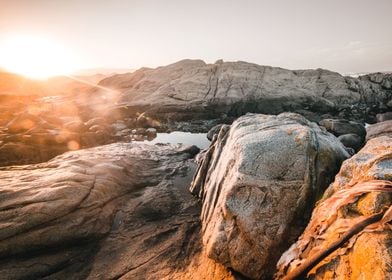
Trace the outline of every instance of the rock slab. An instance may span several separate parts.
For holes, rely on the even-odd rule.
[[[200,279],[211,279],[212,275],[220,275],[221,279],[234,279],[231,273],[222,266],[211,261],[206,262],[200,257],[201,247],[199,235],[200,225],[199,219],[200,207],[198,202],[187,190],[191,180],[195,167],[191,160],[198,151],[194,146],[188,147],[177,145],[150,145],[117,143],[63,154],[46,163],[0,168],[0,279],[140,279],[188,279],[189,271],[197,271],[197,265],[204,268],[204,272],[199,272]]]

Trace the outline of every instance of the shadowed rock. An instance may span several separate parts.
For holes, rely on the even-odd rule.
[[[341,163],[348,155],[343,146],[336,137],[297,114],[285,113],[276,116],[248,114],[236,120],[231,126],[223,125],[209,148],[200,159],[198,170],[192,183],[191,191],[202,199],[203,203],[201,217],[203,229],[203,243],[209,257],[253,279],[266,279],[272,276],[276,262],[282,253],[299,235],[309,217],[313,204],[332,180],[339,168]]]
[[[112,144],[95,148],[66,153],[46,163],[22,166],[4,167],[0,169],[0,279],[187,279],[187,271],[196,270],[200,263],[190,264],[199,260],[201,249],[199,238],[199,218],[200,208],[198,202],[187,190],[193,174],[194,166],[191,159],[199,150],[192,147],[161,145]],[[212,277],[207,273],[220,273],[223,279],[233,279],[232,274],[221,266],[210,261],[203,264],[205,278]]]
[[[319,122],[320,125],[324,127],[330,132],[336,136],[339,136],[347,134],[355,134],[359,136],[363,139],[365,138],[366,134],[366,130],[364,126],[362,124],[342,119],[324,119]]]
[[[338,138],[342,143],[345,147],[351,148],[356,152],[362,147],[364,143],[364,139],[356,134],[351,134],[351,133],[349,134],[344,134],[339,136]]]

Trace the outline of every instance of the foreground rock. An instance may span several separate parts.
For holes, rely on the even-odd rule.
[[[5,167],[0,170],[0,264],[1,279],[179,279],[186,279],[188,271],[197,271],[196,262],[205,269],[198,273],[209,280],[212,274],[220,275],[222,279],[233,279],[232,274],[221,266],[210,261],[206,262],[200,254],[201,248],[199,241],[199,218],[200,208],[198,202],[187,190],[193,173],[193,164],[190,160],[198,150],[193,147],[158,145],[113,144],[91,149],[69,152],[46,163],[14,167]]]
[[[272,276],[276,262],[282,253],[299,235],[306,223],[315,200],[323,193],[325,187],[332,181],[342,162],[348,155],[343,145],[331,134],[297,114],[286,113],[275,116],[249,114],[238,119],[231,126],[223,125],[215,136],[212,144],[201,159],[191,187],[192,192],[202,198],[202,209],[203,243],[209,257],[253,279],[268,278]]]
[[[313,212],[311,221],[300,238],[282,257],[279,262],[279,273],[276,278],[291,279],[302,279],[306,277],[313,279],[390,279],[392,272],[392,254],[391,250],[392,234],[390,223],[392,210],[392,140],[388,137],[380,137],[368,141],[365,147],[356,155],[344,163],[334,182],[327,190],[322,201]]]

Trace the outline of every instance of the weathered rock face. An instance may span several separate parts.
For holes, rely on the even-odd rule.
[[[203,205],[201,217],[203,228],[203,242],[209,257],[245,275],[254,279],[271,277],[280,254],[298,237],[300,231],[304,228],[315,200],[332,180],[339,168],[342,161],[348,157],[343,145],[331,134],[297,114],[286,113],[276,116],[248,114],[236,120],[231,126],[223,125],[209,148],[200,159],[199,166],[190,190],[201,197]]]
[[[112,144],[91,149],[66,153],[46,163],[14,167],[4,167],[0,169],[0,263],[1,279],[186,279],[187,271],[197,270],[197,263],[206,269],[202,274],[207,279],[211,279],[209,273],[215,273],[223,279],[233,279],[232,274],[220,265],[197,257],[201,250],[199,239],[199,203],[187,190],[195,168],[190,160],[198,150],[192,147],[161,145]]]
[[[119,110],[127,105],[127,112],[146,112],[146,115],[168,120],[225,118],[230,117],[237,117],[248,112],[271,114],[277,114],[288,111],[300,113],[313,120],[320,120],[320,116],[339,116],[343,118],[364,120],[367,116],[392,109],[386,106],[391,101],[392,90],[384,80],[389,81],[391,75],[385,74],[378,74],[376,79],[372,76],[365,76],[358,78],[344,77],[337,73],[321,69],[313,70],[288,70],[276,67],[263,66],[244,62],[218,62],[214,64],[207,64],[200,60],[184,60],[170,65],[154,69],[142,68],[132,73],[117,75],[105,79],[100,82],[100,86],[114,88],[123,94],[118,105],[114,106]]]
[[[293,279],[302,279],[306,276],[310,279],[390,279],[392,272],[392,253],[391,249],[392,235],[390,223],[392,210],[392,145],[391,137],[380,137],[369,140],[364,148],[357,154],[350,159],[345,161],[333,184],[328,188],[322,200],[313,212],[311,221],[300,238],[282,257],[279,262],[279,272],[276,278]]]
[[[375,138],[382,136],[387,136],[392,137],[392,120],[388,120],[390,121],[386,121],[374,124],[367,127],[367,140]]]

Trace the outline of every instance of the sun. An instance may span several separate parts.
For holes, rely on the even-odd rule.
[[[42,37],[30,35],[20,35],[16,36],[11,36],[0,39],[0,66],[8,71],[15,73],[20,74],[29,78],[38,79],[45,79],[53,76],[64,75],[71,73],[78,69],[76,61],[66,50],[64,46],[55,42]]]

